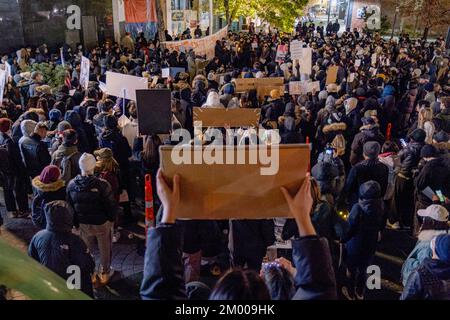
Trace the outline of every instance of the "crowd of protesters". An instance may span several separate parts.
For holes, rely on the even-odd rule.
[[[378,34],[359,30],[348,30],[338,35],[336,27],[317,27],[312,23],[299,23],[293,35],[276,32],[231,33],[215,44],[214,58],[208,60],[191,50],[184,53],[161,48],[158,40],[145,39],[143,33],[135,40],[127,33],[121,46],[108,42],[88,51],[81,44],[74,50],[65,44],[61,49],[67,69],[66,83],[56,90],[48,86],[42,73],[24,71],[34,63],[61,64],[60,52],[53,54],[45,46],[24,48],[1,59],[10,63],[12,74],[5,89],[0,120],[0,159],[6,214],[15,218],[30,218],[40,230],[30,242],[29,255],[63,277],[68,264],[79,264],[83,273],[82,290],[92,296],[94,288],[107,284],[114,273],[111,267],[112,243],[120,240],[116,227],[134,221],[130,210],[139,198],[144,174],[151,173],[158,213],[157,226],[148,230],[141,294],[142,299],[335,299],[339,296],[350,300],[364,299],[367,269],[372,263],[385,228],[404,230],[419,240],[407,259],[399,276],[405,286],[401,299],[450,299],[450,241],[448,217],[450,190],[450,110],[449,61],[442,38],[431,41],[411,39],[405,34],[395,40],[386,40]],[[260,127],[279,131],[282,143],[311,143],[311,174],[295,196],[282,189],[292,217],[284,225],[282,237],[292,242],[292,259],[279,258],[270,263],[263,263],[267,248],[275,242],[274,220],[176,221],[174,212],[180,197],[179,177],[175,176],[172,189],[159,170],[158,146],[174,141],[155,135],[138,135],[136,102],[105,95],[99,87],[107,71],[158,79],[151,84],[157,88],[170,88],[172,92],[172,129],[185,128],[193,133],[193,107],[216,108],[261,108]],[[273,90],[262,101],[255,90],[236,92],[235,78],[283,77],[286,91]],[[289,52],[282,58],[277,57],[277,46],[288,45],[294,39],[302,41],[304,46],[312,48],[312,74],[301,74],[299,62],[290,58]],[[203,260],[215,261],[221,277],[212,289],[200,281],[200,268]],[[320,89],[301,95],[289,95],[288,82],[300,80],[320,81]],[[91,61],[88,89],[80,87],[80,60],[83,55]],[[236,144],[265,143],[250,138],[251,128],[241,128]],[[161,68],[180,67],[186,69],[174,77],[162,78]],[[336,81],[327,84],[327,71],[337,66]],[[97,268],[91,255],[97,242],[100,258]],[[338,242],[344,249],[344,261],[338,261]],[[343,267],[345,278],[337,284],[336,275]]]

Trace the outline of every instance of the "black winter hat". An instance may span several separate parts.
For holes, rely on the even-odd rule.
[[[416,142],[422,143],[425,141],[426,137],[426,132],[422,129],[418,128],[416,129],[408,136]]]
[[[421,158],[428,158],[435,157],[438,155],[438,151],[436,147],[432,145],[428,144],[424,146],[423,146],[420,154]]]

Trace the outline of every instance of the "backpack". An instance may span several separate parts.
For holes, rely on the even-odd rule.
[[[74,152],[68,156],[65,156],[61,158],[53,160],[51,164],[57,166],[60,170],[62,179],[67,183],[78,174],[80,173],[80,170],[77,161],[78,163],[77,155],[79,159],[79,156],[82,155],[78,152]]]

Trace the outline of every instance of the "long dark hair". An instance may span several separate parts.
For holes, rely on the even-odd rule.
[[[142,159],[146,167],[151,167],[159,165],[159,147],[162,143],[161,140],[158,135],[150,135],[145,138],[142,155]]]
[[[261,277],[256,272],[249,270],[234,269],[229,271],[219,279],[210,296],[209,300],[270,300],[270,295],[266,285]]]

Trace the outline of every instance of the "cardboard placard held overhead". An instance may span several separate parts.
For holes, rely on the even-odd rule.
[[[270,77],[268,78],[259,78],[255,79],[256,86],[266,86],[270,85],[275,86],[280,86],[284,84],[284,78],[282,77]]]
[[[200,164],[194,164],[195,157],[210,154],[214,157],[219,155],[210,150],[213,146],[196,147],[188,146],[183,147],[165,146],[160,147],[160,165],[167,182],[171,185],[173,176],[177,173],[180,177],[180,203],[175,212],[175,217],[183,219],[228,219],[232,218],[245,219],[251,219],[281,217],[289,217],[290,213],[280,187],[285,186],[293,196],[297,192],[306,175],[310,159],[310,150],[308,145],[297,144],[293,145],[277,145],[278,155],[276,151],[262,150],[257,150],[258,146],[230,146],[224,147],[222,157],[215,157],[222,160],[223,164],[205,164],[205,158],[201,158]],[[251,164],[249,160],[254,153],[264,152],[273,161],[278,161],[278,169],[274,175],[263,175],[261,169],[270,167],[273,163],[262,165],[260,156]],[[193,160],[187,163],[173,163],[184,156]],[[237,164],[238,155],[245,155],[245,164]],[[229,152],[234,152],[232,158]],[[230,162],[235,164],[225,164]]]
[[[234,80],[236,92],[243,92],[251,90],[256,89],[256,79],[254,78],[239,78]]]
[[[337,79],[338,66],[330,66],[327,71],[326,84],[335,83],[336,83]]]
[[[258,85],[257,88],[257,96],[260,101],[263,101],[265,96],[270,96],[270,92],[273,90],[279,90],[280,97],[281,96],[283,96],[284,92],[284,85],[279,86],[275,85],[265,85],[267,86]]]
[[[107,94],[122,98],[125,90],[125,98],[131,100],[136,101],[136,90],[141,90],[148,89],[148,78],[143,77],[139,77],[106,71],[106,90]]]
[[[252,126],[257,127],[259,122],[261,108],[240,108],[234,109],[212,108],[205,108],[193,107],[193,114],[194,122],[198,121],[202,121],[202,127],[223,127],[227,125],[231,127],[248,127]]]
[[[145,90],[136,90],[136,102],[138,118],[138,125],[139,133],[144,135],[161,134],[169,133],[171,128],[171,119],[172,115],[171,108],[171,95],[169,89],[147,89]]]

